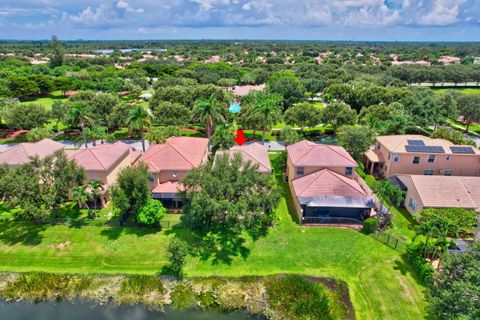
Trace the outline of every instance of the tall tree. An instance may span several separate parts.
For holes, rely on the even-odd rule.
[[[346,104],[337,102],[333,102],[323,109],[322,114],[323,122],[332,126],[335,132],[340,126],[345,125],[353,125],[356,121],[357,116],[356,111]]]
[[[74,188],[72,194],[73,200],[77,201],[80,208],[85,207],[86,207],[89,216],[93,216],[91,214],[90,206],[89,208],[88,202],[92,200],[92,194],[88,191],[89,185],[87,184],[83,184],[85,185],[79,186]]]
[[[217,158],[214,164],[210,163],[195,169],[187,174],[183,181],[186,190],[181,194],[185,204],[183,208],[184,212],[182,219],[188,227],[197,232],[204,234],[210,232],[237,234],[243,230],[256,233],[268,226],[274,219],[275,209],[279,199],[278,191],[268,175],[262,174],[257,171],[259,165],[253,165],[249,162],[244,162],[238,153],[231,159],[227,154]]]
[[[227,149],[231,147],[235,144],[234,141],[236,129],[235,126],[233,126],[229,124],[224,123],[216,126],[215,131],[212,137],[212,143],[214,148],[218,148],[223,150]]]
[[[85,131],[88,127],[92,125],[92,119],[91,115],[87,109],[83,104],[75,103],[69,110],[67,116],[68,121],[70,125],[77,126],[81,129],[84,144],[87,149],[88,147],[88,138]]]
[[[142,106],[138,105],[132,109],[127,120],[128,125],[130,130],[132,131],[136,130],[140,131],[142,144],[142,149],[145,153],[145,142],[144,131],[145,127],[151,125],[149,113]]]
[[[134,167],[128,167],[119,172],[116,184],[112,187],[111,194],[112,203],[123,215],[132,212],[136,213],[141,207],[143,207],[151,196],[148,168],[145,164],[141,164]]]
[[[252,111],[254,114],[258,115],[261,122],[262,132],[262,143],[266,142],[265,141],[265,135],[267,130],[282,119],[282,112],[280,106],[282,99],[280,95],[276,94],[272,94],[264,92],[260,92],[256,94],[255,104]]]
[[[366,126],[343,126],[338,129],[338,138],[339,142],[356,160],[360,160],[362,154],[368,150],[370,146],[374,143],[375,134],[373,130]]]
[[[200,98],[195,101],[195,104],[193,109],[192,116],[200,121],[205,123],[207,134],[208,139],[210,140],[216,123],[224,121],[224,115],[223,105],[219,102],[213,93],[209,98]]]
[[[316,107],[312,104],[307,102],[296,104],[286,110],[284,115],[286,123],[292,126],[300,126],[302,133],[305,127],[314,127],[320,124],[321,120],[321,110]]]
[[[52,55],[50,61],[50,66],[53,68],[63,65],[64,61],[65,50],[63,46],[63,45],[58,38],[54,35],[51,39]]]
[[[3,114],[3,119],[5,123],[9,128],[18,129],[30,129],[43,126],[48,122],[50,114],[43,105],[31,104],[16,104],[6,110]]]
[[[461,114],[466,125],[466,131],[468,134],[470,125],[476,122],[480,122],[480,95],[462,95],[458,100],[458,108]]]
[[[427,293],[428,309],[429,313],[435,318],[442,319],[480,319],[480,241],[472,244],[466,253],[462,254],[446,254],[442,260],[442,271],[437,273],[430,288]]]

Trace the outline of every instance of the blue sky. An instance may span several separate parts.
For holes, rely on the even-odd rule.
[[[397,41],[480,41],[480,0],[256,0],[35,0],[0,0],[0,39],[49,39],[54,33],[64,40],[83,39],[294,39],[317,40],[374,40]]]

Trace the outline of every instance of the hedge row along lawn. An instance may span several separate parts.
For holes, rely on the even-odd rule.
[[[348,284],[357,319],[421,319],[424,315],[424,287],[418,284],[411,269],[398,253],[370,237],[349,229],[308,227],[301,227],[294,223],[289,212],[287,187],[279,175],[277,180],[282,183],[283,197],[278,208],[278,221],[276,227],[270,230],[268,235],[255,242],[247,238],[244,245],[248,254],[245,259],[238,255],[228,264],[214,264],[210,261],[189,257],[185,271],[187,276],[216,276],[237,277],[245,275],[264,275],[292,273],[343,280]],[[79,228],[64,226],[38,226],[28,223],[0,223],[0,270],[10,272],[40,271],[58,273],[105,274],[157,274],[167,262],[166,249],[173,232],[169,230],[155,232],[139,228],[133,228],[84,226]]]

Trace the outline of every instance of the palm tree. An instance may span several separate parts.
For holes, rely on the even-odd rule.
[[[131,110],[128,118],[127,119],[128,126],[131,131],[136,130],[140,131],[141,135],[142,145],[143,152],[145,152],[145,145],[144,130],[145,126],[149,126],[151,124],[150,120],[150,116],[147,111],[141,106],[139,105],[135,107],[135,108]]]
[[[274,94],[269,94],[264,92],[256,93],[256,103],[253,107],[253,114],[257,115],[261,118],[262,128],[262,145],[265,141],[265,135],[268,128],[269,128],[279,121],[282,117],[282,111],[280,107],[280,104],[282,100],[281,96]]]
[[[223,150],[227,149],[235,144],[234,142],[235,134],[236,131],[235,126],[230,125],[225,123],[226,124],[221,124],[217,126],[216,125],[215,131],[212,137],[212,142],[214,146],[219,148]]]
[[[102,126],[95,126],[90,130],[89,134],[90,138],[93,142],[93,146],[96,146],[96,141],[98,140],[102,141],[101,142],[102,145],[106,139],[107,140],[108,139],[107,128]]]
[[[84,185],[80,186],[73,189],[73,191],[72,195],[74,200],[78,201],[80,209],[81,208],[86,206],[88,213],[90,217],[91,215],[90,207],[88,205],[88,201],[91,200],[91,193],[87,190],[89,187],[88,183]]]
[[[70,108],[68,112],[67,117],[69,121],[72,125],[80,127],[84,140],[85,147],[88,148],[88,139],[86,135],[84,133],[86,126],[92,123],[92,119],[88,111],[83,105],[79,104],[75,104]]]
[[[208,139],[210,140],[215,123],[219,121],[224,121],[223,112],[224,114],[224,108],[222,104],[217,100],[213,93],[208,99],[202,98],[197,99],[195,102],[192,114],[192,116],[197,118],[201,121],[205,123],[206,127],[207,135]]]
[[[88,183],[90,191],[91,197],[94,201],[94,217],[96,217],[97,207],[97,199],[100,198],[101,194],[104,190],[103,183],[101,180],[95,180]]]

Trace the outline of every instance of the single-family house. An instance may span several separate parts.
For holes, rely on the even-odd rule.
[[[225,151],[217,151],[215,157],[218,157],[227,154],[231,160],[235,154],[239,154],[242,158],[244,162],[250,162],[255,165],[258,165],[258,172],[263,173],[271,173],[272,170],[268,154],[268,149],[263,145],[257,142],[246,144],[240,146],[235,146]]]
[[[4,165],[14,166],[23,164],[29,162],[31,157],[37,156],[41,159],[51,155],[57,151],[64,149],[65,146],[61,143],[54,141],[50,139],[44,139],[38,142],[30,143],[21,143],[5,151],[0,153],[0,164],[6,164]]]
[[[374,205],[371,196],[358,182],[359,178],[354,169],[359,166],[356,162],[344,148],[337,146],[321,144],[304,140],[287,147],[287,177],[292,194],[296,211],[302,223],[345,223],[350,224],[361,223],[363,219],[369,216]]]
[[[369,150],[364,155],[365,167],[370,173],[386,177],[402,174],[425,175],[466,176],[480,176],[480,151],[478,148],[466,145],[455,145],[449,141],[442,139],[434,139],[420,135],[392,135],[390,136],[381,136],[377,137],[375,146]]]
[[[139,161],[147,165],[149,169],[153,198],[160,199],[167,208],[179,208],[181,204],[178,194],[182,187],[180,182],[188,172],[204,163],[208,160],[208,139],[204,138],[188,137],[172,137],[162,144],[151,145],[147,151],[140,157]]]
[[[405,201],[405,208],[412,214],[418,213],[424,208],[458,208],[471,209],[480,212],[480,177],[450,176],[436,176],[414,175],[398,175],[393,177],[396,183],[406,192]]]
[[[123,169],[130,166],[140,157],[141,153],[136,150],[131,148],[128,144],[119,141],[111,144],[108,143],[95,146],[87,149],[71,150],[66,151],[69,158],[74,160],[80,167],[84,168],[86,175],[86,181],[91,181],[100,180],[104,184],[104,188],[107,189],[116,182],[119,172]]]

